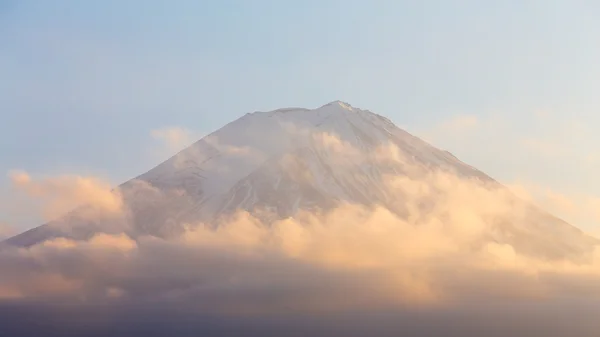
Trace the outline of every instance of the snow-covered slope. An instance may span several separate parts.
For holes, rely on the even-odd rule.
[[[315,110],[297,109],[286,109],[248,114],[206,137],[138,178],[162,190],[181,189],[197,206],[188,220],[211,220],[226,212],[241,209],[251,210],[255,205],[262,205],[273,209],[282,216],[293,214],[299,207],[311,205],[320,206],[334,199],[361,203],[382,201],[380,171],[399,169],[401,167],[382,167],[379,161],[375,160],[376,151],[390,144],[396,144],[408,159],[426,166],[443,167],[463,175],[491,179],[475,169],[461,162],[450,154],[437,149],[394,126],[389,120],[370,112],[357,109],[341,102],[333,102]]]
[[[292,216],[300,210],[328,210],[343,202],[365,205],[381,205],[402,216],[405,212],[403,196],[392,191],[385,176],[410,176],[415,179],[421,174],[437,170],[451,173],[467,179],[477,179],[493,188],[501,186],[485,174],[459,160],[448,152],[440,150],[400,129],[387,119],[369,111],[355,108],[346,103],[336,101],[313,110],[293,108],[247,114],[195,143],[156,167],[119,187],[128,210],[125,218],[95,220],[80,217],[77,209],[66,217],[10,239],[9,244],[29,245],[54,236],[85,238],[98,231],[106,231],[110,228],[125,228],[126,232],[134,237],[147,234],[166,237],[180,234],[184,224],[201,222],[217,226],[222,217],[240,210],[248,210],[267,221]],[[581,242],[588,240],[580,231],[532,206],[530,218],[540,233],[521,230],[518,239],[526,244],[528,236],[543,235],[547,244],[560,246],[563,251],[578,250]],[[553,242],[555,236],[562,237],[558,243]],[[115,222],[123,222],[124,226],[116,226]],[[513,231],[505,237],[515,237]]]

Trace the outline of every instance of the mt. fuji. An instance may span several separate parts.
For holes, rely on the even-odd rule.
[[[423,215],[443,197],[427,178],[439,172],[462,181],[473,182],[489,190],[508,191],[502,185],[482,172],[464,163],[448,152],[441,150],[398,128],[387,118],[336,100],[317,109],[289,108],[266,112],[249,113],[205,137],[144,174],[119,186],[115,191],[122,199],[126,212],[117,216],[87,216],[96,205],[84,205],[61,218],[16,236],[6,241],[10,245],[28,246],[56,237],[87,239],[99,232],[124,232],[134,238],[147,235],[162,237],[173,237],[184,231],[186,225],[202,223],[217,228],[220,222],[237,212],[247,211],[267,225],[272,221],[293,217],[302,212],[326,212],[344,204],[353,204],[367,207],[383,207],[404,220],[411,217],[413,203]],[[514,247],[551,257],[578,255],[590,250],[595,241],[571,225],[506,192],[511,203],[521,214],[517,220],[510,216],[489,218],[492,230],[484,235],[487,240],[510,243]],[[402,183],[402,179],[419,182],[421,187],[433,191],[417,201]]]

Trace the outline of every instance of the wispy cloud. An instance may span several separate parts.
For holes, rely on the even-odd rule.
[[[171,156],[189,146],[202,137],[202,134],[195,132],[183,127],[174,126],[171,126],[153,130],[149,133],[153,139],[159,142],[159,148],[153,148],[152,152],[162,159]]]
[[[0,240],[10,237],[12,235],[16,234],[16,233],[15,229],[11,226],[7,224],[3,223],[0,223]]]
[[[83,205],[93,205],[95,209],[103,213],[110,214],[116,214],[122,211],[123,206],[121,197],[117,191],[113,191],[110,183],[96,177],[88,177],[73,175],[67,175],[34,179],[26,171],[13,171],[8,174],[15,193],[20,194],[28,198],[28,206],[31,207],[31,212],[35,212],[36,205],[41,205],[43,215],[46,220],[51,220],[64,214],[78,206]]]
[[[224,155],[236,157],[254,157],[261,156],[262,152],[257,149],[247,145],[237,145],[221,140],[217,135],[211,135],[204,138],[204,141],[211,146]],[[261,137],[261,135],[256,135],[256,137]]]
[[[151,132],[151,136],[155,139],[163,142],[166,147],[175,152],[180,150],[187,146],[191,145],[196,139],[197,135],[189,130],[185,128],[181,127],[165,127],[165,128],[153,130]]]
[[[525,200],[530,201],[590,233],[599,233],[600,227],[600,197],[596,195],[570,191],[571,192],[565,192],[550,188],[547,186],[531,183],[521,182],[508,185],[518,196]]]
[[[460,128],[447,127],[463,119],[460,115],[441,122],[430,128],[415,132],[419,136],[423,135],[434,144],[451,151],[464,161],[491,175],[506,184],[524,184],[530,188],[534,184],[536,191],[542,186],[556,195],[565,195],[578,206],[590,204],[586,200],[591,200],[600,186],[596,172],[600,163],[589,140],[593,138],[593,130],[575,117],[559,115],[549,110],[538,109],[528,113],[523,113],[520,119],[506,119],[503,114],[491,114],[479,116],[477,123],[464,123],[473,126],[469,131],[449,132]],[[567,212],[564,208],[548,206],[559,216],[588,228],[595,222],[589,210],[577,212]],[[549,194],[538,191],[529,196],[542,205],[549,205]]]

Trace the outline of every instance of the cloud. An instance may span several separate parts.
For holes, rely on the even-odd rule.
[[[15,234],[15,229],[11,226],[7,224],[1,223],[0,224],[0,240],[1,240]]]
[[[587,231],[596,232],[600,229],[600,197],[586,193],[570,191],[564,192],[553,189],[533,183],[518,183],[507,185],[511,190],[521,198],[536,204],[542,208],[550,211],[554,214],[563,218],[569,222]]]
[[[210,135],[206,137],[205,136],[204,141],[215,148],[219,152],[226,155],[237,157],[253,157],[260,156],[261,152],[254,148],[250,146],[244,145],[236,145],[230,142],[225,142],[221,140],[218,136],[214,135]],[[257,135],[255,136],[259,137],[262,135]]]
[[[95,177],[86,177],[74,175],[67,175],[34,179],[26,171],[13,171],[9,173],[9,178],[15,193],[22,195],[28,198],[28,204],[34,212],[36,202],[41,203],[41,210],[46,220],[52,220],[74,209],[75,207],[83,205],[90,205],[94,207],[89,212],[100,212],[107,215],[114,214],[120,214],[123,210],[123,204],[121,196],[118,191],[113,191],[109,183]]]
[[[595,136],[592,129],[574,117],[565,117],[548,110],[523,111],[519,119],[508,120],[505,114],[490,113],[480,116],[478,126],[469,132],[454,134],[440,131],[439,125],[449,124],[443,121],[434,127],[423,129],[418,135],[422,134],[434,144],[450,150],[461,159],[494,177],[508,184],[516,183],[525,185],[526,189],[542,186],[559,194],[563,194],[577,206],[589,203],[581,199],[592,199],[599,187],[596,177],[599,162],[590,141]],[[588,210],[579,214],[556,214],[574,223],[587,227],[591,226],[592,218]],[[547,201],[539,201],[541,193],[535,192],[531,197],[539,204],[547,204]],[[554,212],[555,208],[545,207]]]
[[[100,234],[86,241],[55,239],[28,248],[12,249],[1,253],[0,268],[14,271],[0,277],[0,281],[6,297],[39,298],[58,296],[76,300],[81,298],[102,300],[124,298],[140,300],[187,301],[193,299],[197,310],[233,313],[237,311],[271,312],[283,309],[305,311],[347,309],[357,305],[375,308],[391,306],[438,307],[457,305],[475,296],[485,296],[488,300],[552,298],[576,286],[590,296],[600,296],[592,283],[600,279],[599,251],[589,251],[591,258],[586,264],[568,254],[549,259],[546,250],[560,250],[561,240],[572,240],[557,234],[547,246],[534,241],[523,246],[498,232],[501,228],[493,219],[504,219],[518,226],[528,219],[527,207],[513,202],[511,193],[441,171],[424,174],[417,179],[404,176],[387,176],[388,184],[405,197],[406,216],[402,217],[384,208],[345,204],[325,213],[302,212],[293,218],[284,219],[267,226],[244,211],[216,229],[204,224],[189,224],[181,237],[170,239],[143,237],[134,240],[123,234],[114,235]],[[486,282],[490,278],[503,279],[502,284]],[[529,251],[523,247],[537,247],[538,251]],[[436,202],[424,208],[432,198]],[[36,266],[33,274],[29,266]]]
[[[350,322],[367,322],[380,311],[392,313],[400,320],[418,312],[421,321],[441,329],[450,323],[435,315],[446,312],[467,317],[480,317],[477,324],[488,324],[485,333],[497,324],[508,324],[510,312],[517,312],[531,320],[524,322],[521,333],[542,327],[535,317],[552,307],[554,319],[545,324],[569,324],[574,315],[561,300],[562,296],[598,299],[600,291],[596,285],[600,278],[597,252],[594,262],[583,265],[567,261],[550,261],[521,254],[509,245],[493,243],[476,246],[479,225],[472,223],[464,228],[461,224],[474,219],[461,211],[452,216],[457,223],[447,226],[432,219],[418,225],[401,220],[385,209],[367,209],[354,205],[345,205],[328,214],[318,215],[311,213],[298,215],[305,220],[287,219],[266,227],[247,213],[242,213],[215,231],[203,226],[193,226],[180,238],[168,240],[149,237],[133,240],[123,235],[100,235],[88,241],[52,240],[27,249],[16,249],[0,253],[0,269],[12,271],[0,275],[0,295],[7,301],[39,301],[59,303],[67,299],[72,306],[111,305],[117,308],[129,307],[128,315],[143,314],[138,305],[154,307],[160,320],[174,324],[184,315],[219,317],[238,326],[242,316],[258,320],[291,315],[297,318],[316,315],[333,323],[337,314],[363,312]],[[171,316],[160,308],[172,308],[179,316]],[[475,327],[465,323],[463,334]],[[149,325],[156,319],[143,316]],[[203,331],[207,327],[199,325],[195,331]]]
[[[519,333],[573,322],[574,316],[567,303],[581,304],[600,299],[600,247],[567,225],[554,221],[517,200],[511,190],[455,175],[451,171],[431,170],[407,162],[402,150],[391,143],[372,152],[375,159],[403,165],[402,175],[388,172],[380,176],[400,210],[343,202],[331,210],[301,212],[292,217],[265,224],[248,212],[240,211],[216,228],[210,223],[189,223],[180,236],[167,238],[144,236],[133,238],[124,233],[98,234],[86,240],[55,238],[27,248],[6,247],[0,251],[0,270],[11,271],[0,275],[0,302],[41,306],[45,303],[67,303],[82,310],[89,307],[129,308],[129,315],[146,315],[140,307],[160,308],[183,315],[220,317],[229,321],[247,317],[259,320],[288,314],[294,317],[330,317],[359,311],[363,321],[380,312],[396,313],[399,321],[418,313],[421,321],[445,331],[453,327],[445,318],[448,314],[463,315],[462,322],[474,317],[490,326],[482,328],[482,335],[492,335],[494,322],[520,328]],[[32,196],[82,196],[72,191],[86,191],[90,201],[103,199],[104,194],[74,178],[34,179],[24,172],[15,172],[12,176],[14,185]],[[358,151],[332,134],[324,134],[314,139],[334,149]],[[576,204],[553,194],[550,199],[570,211]],[[540,323],[535,315],[545,315],[548,307],[554,310],[551,323]],[[525,322],[508,324],[516,311]],[[531,190],[520,185],[518,195],[528,197]],[[473,324],[464,323],[461,336],[474,329]],[[159,190],[148,186],[147,194],[161,194]]]
[[[204,170],[212,172],[226,178],[228,173],[232,174],[243,171],[248,173],[249,169],[266,160],[266,154],[250,145],[246,145],[238,139],[224,139],[212,134],[202,138],[202,139],[193,145],[178,153],[170,159],[167,165],[170,170],[177,171],[188,169],[196,169],[200,167]],[[263,137],[265,135],[255,135],[256,138]],[[225,180],[235,180],[235,175],[231,178]]]
[[[182,127],[166,127],[161,129],[154,130],[150,131],[153,138],[162,142],[165,146],[165,151],[172,155],[188,147],[197,141],[201,139],[204,143],[214,147],[217,151],[229,156],[244,157],[256,156],[260,154],[256,149],[246,145],[236,145],[231,142],[224,141],[214,134],[208,135],[204,137],[201,133],[194,132]],[[190,151],[192,157],[197,154],[193,147],[186,150]],[[198,153],[199,157],[203,157],[204,153]],[[265,135],[256,135],[257,138]]]
[[[153,146],[150,150],[150,155],[161,162],[168,158],[178,154],[181,151],[189,147],[203,137],[201,133],[192,131],[186,128],[177,126],[170,126],[162,128],[153,130],[149,133],[153,139],[158,142],[158,146]]]
[[[172,152],[177,152],[190,145],[197,140],[197,135],[189,130],[185,128],[181,127],[165,127],[165,128],[153,130],[151,132],[151,136],[155,139],[163,142],[167,149]]]

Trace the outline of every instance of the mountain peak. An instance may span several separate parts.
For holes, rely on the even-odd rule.
[[[280,108],[275,110],[269,111],[256,111],[257,113],[268,114],[278,113],[301,112],[321,112],[326,111],[330,112],[337,111],[349,111],[354,112],[362,110],[354,107],[348,103],[338,100],[336,100],[323,105],[317,108],[312,109],[306,108],[294,107]]]
[[[320,108],[329,107],[339,107],[345,110],[352,111],[353,111],[357,108],[354,108],[353,106],[346,102],[344,102],[340,100],[335,100],[320,107],[319,110]]]

